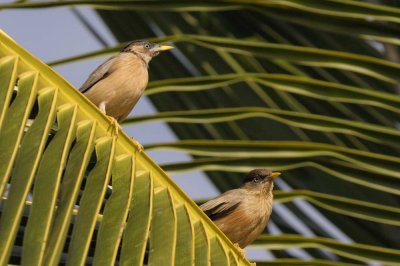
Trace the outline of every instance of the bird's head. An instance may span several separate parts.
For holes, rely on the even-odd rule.
[[[272,172],[271,170],[267,169],[254,169],[247,174],[242,183],[242,187],[243,187],[250,190],[256,191],[261,190],[267,193],[270,192],[273,188],[274,179],[282,174],[278,172]]]
[[[137,41],[134,41],[130,43],[125,47],[121,50],[121,53],[132,53],[136,55],[142,59],[146,64],[148,64],[152,58],[158,55],[159,53],[173,49],[174,47],[166,45],[162,45],[141,40]]]

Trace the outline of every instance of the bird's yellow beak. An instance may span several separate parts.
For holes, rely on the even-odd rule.
[[[274,179],[282,174],[279,172],[274,172],[269,176],[273,177],[271,178]]]
[[[170,50],[174,48],[173,46],[164,45],[160,45],[159,50],[160,51],[166,51]]]

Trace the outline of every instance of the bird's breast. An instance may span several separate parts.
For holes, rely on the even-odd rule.
[[[134,58],[127,58],[114,64],[110,72],[112,73],[105,80],[106,84],[98,84],[104,86],[108,86],[107,90],[106,107],[106,113],[114,117],[119,121],[124,119],[131,111],[143,94],[148,82],[148,70],[141,60],[134,60]]]
[[[262,197],[251,195],[245,198],[234,211],[228,215],[215,221],[217,225],[234,243],[238,243],[240,247],[244,247],[252,242],[262,233],[266,226],[272,211],[272,198],[268,197]]]

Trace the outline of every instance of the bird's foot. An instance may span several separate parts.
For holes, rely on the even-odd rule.
[[[138,142],[137,140],[132,137],[131,138],[132,140],[139,153],[143,152],[144,150],[144,149],[143,145]]]
[[[116,136],[120,135],[119,134],[120,129],[122,132],[122,129],[120,125],[117,120],[113,117],[112,116],[108,116],[108,117],[111,121],[111,125],[110,125],[108,130],[112,130],[110,131]]]
[[[234,243],[234,246],[239,250],[240,254],[244,257],[246,257],[246,251],[240,247],[238,243]]]

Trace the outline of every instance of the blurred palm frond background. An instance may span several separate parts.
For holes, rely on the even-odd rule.
[[[0,9],[15,8],[55,8],[60,5],[73,9],[75,14],[103,45],[104,49],[51,62],[55,66],[115,52],[127,42],[134,39],[147,39],[160,42],[172,42],[176,48],[172,53],[160,56],[150,66],[151,83],[145,93],[159,112],[155,114],[128,117],[123,126],[128,129],[145,122],[166,121],[180,141],[165,143],[150,143],[144,147],[152,154],[166,149],[191,155],[192,161],[173,161],[161,166],[170,173],[203,171],[220,192],[239,186],[243,173],[257,167],[266,167],[283,172],[283,177],[276,182],[276,203],[271,221],[263,236],[250,247],[261,251],[254,255],[261,265],[294,264],[305,259],[314,261],[314,265],[352,265],[396,265],[400,260],[400,255],[395,250],[400,248],[399,165],[400,132],[398,126],[400,107],[400,66],[399,61],[400,1],[367,1],[322,0],[240,1],[50,1],[36,2],[25,1],[0,5]],[[93,7],[120,44],[111,47],[81,13],[82,4]]]

